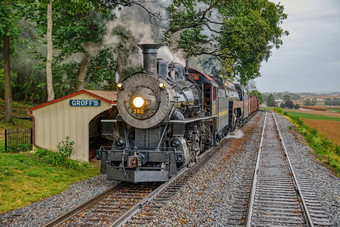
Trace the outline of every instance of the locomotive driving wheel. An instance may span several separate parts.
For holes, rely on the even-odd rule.
[[[237,113],[235,109],[232,115],[232,124],[231,131],[234,131],[236,128],[238,120],[237,117]]]

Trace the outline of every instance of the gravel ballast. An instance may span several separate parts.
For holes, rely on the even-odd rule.
[[[244,221],[241,213],[246,205],[248,200],[246,192],[240,192],[240,190],[248,191],[249,185],[249,170],[255,165],[254,158],[259,146],[260,134],[263,123],[263,119],[256,118],[264,113],[260,111],[243,129],[246,138],[240,139],[235,139],[226,143],[221,147],[219,152],[189,180],[186,185],[179,190],[158,212],[148,226],[176,226],[180,225],[195,226],[228,226],[243,225]],[[299,154],[293,163],[298,163],[300,169],[298,175],[307,175],[314,190],[318,196],[317,200],[321,201],[328,214],[332,226],[340,226],[339,204],[340,196],[340,179],[336,177],[334,172],[321,165],[315,158],[310,148],[300,142],[290,131],[291,125],[287,120],[280,116],[276,115],[280,125],[280,129],[283,136],[284,140],[289,140],[289,145],[295,148],[290,153],[295,152]],[[254,124],[257,125],[253,130],[249,130]],[[240,213],[240,216],[234,214]],[[251,131],[250,135],[247,131]]]
[[[118,183],[114,181],[110,181],[106,180],[106,176],[97,176],[81,182],[73,183],[67,190],[59,194],[44,200],[36,202],[29,206],[4,213],[0,215],[0,226],[41,226],[48,223],[58,216],[59,216],[76,207],[108,189],[117,184]]]
[[[159,209],[158,214],[150,221],[149,226],[176,226],[180,225],[191,226],[233,226],[231,218],[233,211],[240,201],[240,189],[245,189],[244,185],[249,183],[250,173],[255,165],[255,159],[259,146],[264,117],[264,112],[260,111],[251,118],[247,124],[241,130],[240,135],[245,134],[240,138],[230,138],[222,141],[218,151],[197,173],[192,176],[182,188]],[[7,212],[0,216],[1,225],[8,226],[40,226],[49,222],[54,218],[108,189],[118,182],[107,181],[105,176],[98,176],[85,181],[73,184],[69,189],[62,193],[45,200],[37,202],[27,207]],[[312,151],[291,133],[292,125],[283,117],[276,115],[283,138],[288,141],[296,162],[303,167],[299,174],[304,171],[308,178],[312,187],[328,213],[332,226],[340,226],[340,180],[333,171],[326,168],[315,158]],[[246,202],[248,198],[241,198]]]

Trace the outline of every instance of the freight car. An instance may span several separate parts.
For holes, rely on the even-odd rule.
[[[168,63],[161,59],[157,59],[157,53],[160,46],[156,44],[144,44],[138,46],[143,49],[144,68],[143,72],[133,74],[121,84],[117,84],[118,90],[117,104],[118,114],[116,120],[111,121],[116,125],[119,135],[110,147],[101,147],[97,152],[97,158],[102,160],[102,172],[107,172],[108,179],[132,182],[159,182],[166,181],[181,168],[195,162],[199,155],[213,146],[217,145],[220,140],[242,123],[251,114],[258,109],[258,103],[254,97],[248,95],[242,87],[236,84],[225,81],[219,77],[211,77],[197,70],[174,63]]]

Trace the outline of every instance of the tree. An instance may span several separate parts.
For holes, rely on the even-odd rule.
[[[275,96],[274,98],[273,94],[270,94],[267,99],[267,105],[270,107],[276,107],[277,105],[277,103],[275,101]]]
[[[284,106],[291,109],[294,108],[294,103],[290,100],[286,100],[284,105],[286,105]]]
[[[304,105],[309,106],[314,106],[316,103],[316,99],[315,98],[311,99],[313,100],[307,99],[304,101]]]
[[[247,81],[247,83],[245,87],[245,89],[247,92],[248,93],[249,93],[254,90],[256,90],[256,84],[255,80],[251,80]]]
[[[264,100],[263,99],[262,93],[261,93],[257,90],[253,90],[248,94],[256,97],[259,99],[259,103],[262,104]]]
[[[172,44],[177,48],[181,48],[185,50],[187,57],[204,55],[213,56],[220,64],[221,68],[220,72],[224,77],[237,78],[240,83],[244,85],[250,80],[260,76],[260,65],[263,60],[268,60],[271,54],[271,49],[275,47],[279,48],[282,43],[281,36],[289,34],[279,27],[287,16],[283,11],[283,6],[271,2],[267,0],[248,0],[242,1],[230,0],[226,1],[216,0],[175,0],[169,8],[170,16],[170,27],[165,36],[165,43]]]
[[[290,101],[291,99],[290,95],[286,94],[285,94],[283,98],[284,101],[287,102],[285,101]]]
[[[50,0],[50,1],[47,6],[47,31],[46,35],[47,39],[47,49],[46,68],[46,79],[47,85],[48,101],[54,100],[53,78],[52,75],[52,65],[53,47],[52,32],[53,28],[52,11],[52,6],[53,0]]]
[[[93,66],[92,61],[97,57],[99,53],[103,56],[109,53],[103,55],[106,49],[112,50],[112,46],[104,46],[103,38],[107,31],[107,23],[115,19],[114,10],[117,6],[122,7],[135,5],[139,6],[151,15],[155,15],[142,5],[146,2],[144,1],[133,1],[103,0],[99,1],[95,0],[81,0],[77,1],[53,0],[53,43],[56,55],[54,57],[53,66],[52,70],[54,75],[53,79],[59,85],[54,87],[57,96],[62,95],[64,91],[72,92],[83,89],[84,90],[88,72],[92,71],[89,67]],[[37,5],[38,10],[33,8],[32,11],[36,11],[35,15],[30,18],[35,20],[42,36],[46,34],[46,26],[45,22],[46,14],[42,4]],[[119,61],[106,59],[102,66],[96,64],[96,67],[105,67],[113,63],[119,69],[124,67],[124,60],[121,59],[127,54],[133,52],[136,48],[127,50],[123,48],[123,52],[118,50],[122,48],[115,49],[117,54],[123,56]],[[75,54],[82,59],[75,60]],[[115,75],[112,70],[110,76]],[[66,85],[65,80],[69,81]],[[98,83],[103,81],[96,80]],[[97,78],[103,78],[101,75]]]
[[[5,0],[0,3],[0,35],[2,39],[3,51],[3,56],[4,78],[4,91],[5,107],[4,120],[7,122],[11,121],[12,107],[12,92],[10,80],[11,78],[11,64],[10,60],[11,50],[11,42],[17,38],[18,31],[16,21],[19,17],[20,1],[15,1]]]

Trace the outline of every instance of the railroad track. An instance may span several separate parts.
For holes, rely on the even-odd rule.
[[[315,226],[313,225],[326,226],[331,225],[326,213],[316,196],[309,186],[308,179],[304,178],[302,172],[298,179],[293,166],[274,114],[272,113],[266,113],[256,165],[254,173],[248,206],[248,211],[246,215],[245,222],[245,226],[280,226],[284,225],[293,226]]]
[[[120,184],[114,187],[73,209],[69,212],[58,217],[56,219],[45,225],[45,227],[50,226],[78,226],[82,225],[93,226],[108,226],[114,222],[122,215],[141,201],[153,191],[161,185],[161,183],[137,184],[120,183]]]
[[[121,226],[125,223],[129,225],[138,225],[146,223],[151,219],[153,214],[152,211],[158,208],[168,199],[181,188],[184,183],[203,165],[210,159],[217,150],[218,149],[213,148],[208,151],[203,153],[199,158],[196,164],[190,168],[184,168],[180,170],[176,176],[171,178],[168,182],[163,183],[152,183],[134,184],[122,183],[112,188],[66,213],[58,217],[54,220],[45,225],[45,227],[58,226]],[[143,212],[141,216],[140,212]]]

